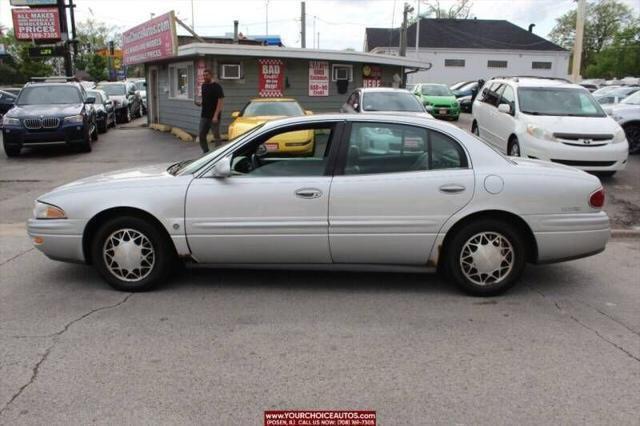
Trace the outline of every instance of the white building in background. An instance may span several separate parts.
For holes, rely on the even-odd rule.
[[[568,78],[570,52],[555,44],[533,33],[504,20],[454,19],[421,19],[420,24],[419,48],[416,53],[416,23],[412,24],[407,31],[407,59],[418,59],[426,64],[430,63],[433,67],[428,71],[422,71],[408,75],[407,82],[411,84],[426,82],[433,82],[449,84],[459,81],[466,81],[491,78],[495,76],[522,75]],[[399,50],[400,28],[367,28],[365,34],[364,51],[374,53],[398,54]]]

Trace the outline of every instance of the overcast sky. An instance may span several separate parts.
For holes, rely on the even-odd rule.
[[[97,0],[75,0],[77,22],[92,16],[118,28],[122,31],[149,19],[151,13],[161,14],[174,9],[178,17],[190,25],[192,21],[192,3],[195,19],[195,28],[197,33],[203,36],[222,35],[233,30],[233,19],[239,19],[240,31],[250,35],[261,35],[266,33],[266,20],[268,8],[268,34],[281,36],[286,46],[300,47],[300,1],[294,0]],[[307,47],[312,47],[319,31],[320,47],[326,49],[340,49],[351,48],[362,50],[365,27],[397,27],[401,23],[404,0],[306,0],[307,20]],[[575,0],[473,0],[472,14],[480,19],[506,19],[526,29],[530,23],[536,23],[535,33],[546,37],[554,25],[556,17],[575,7]],[[0,23],[8,27],[12,26],[9,0],[0,0]],[[640,2],[636,0],[622,0],[639,13]],[[454,0],[440,0],[445,8],[453,4]],[[429,0],[421,0],[421,9],[425,10]],[[417,0],[406,0],[417,10]]]

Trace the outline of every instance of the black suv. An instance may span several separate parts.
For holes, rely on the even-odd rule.
[[[34,146],[53,143],[65,143],[82,152],[91,152],[91,141],[98,140],[98,131],[96,123],[96,112],[92,105],[96,99],[87,95],[83,87],[78,82],[71,82],[66,78],[53,77],[49,78],[39,79],[24,86],[15,102],[15,107],[9,110],[3,117],[3,143],[6,154],[10,157],[19,155],[22,146]]]

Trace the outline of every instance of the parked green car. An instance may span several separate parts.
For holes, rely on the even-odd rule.
[[[451,119],[455,121],[459,120],[460,109],[459,105],[454,94],[446,85],[440,84],[417,84],[413,89],[414,94],[423,104],[427,110],[432,115],[437,118]]]

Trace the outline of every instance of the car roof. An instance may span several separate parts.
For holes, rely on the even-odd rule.
[[[573,88],[584,89],[584,87],[561,79],[526,77],[516,77],[512,78],[495,78],[486,82],[489,83],[494,82],[509,83],[519,87],[540,87],[563,88]]]
[[[252,102],[297,102],[297,100],[293,98],[253,98],[249,101]]]
[[[408,90],[404,89],[397,88],[381,87],[377,87],[373,88],[361,88],[357,89],[359,90],[366,93],[373,92],[391,92],[408,93]]]
[[[348,114],[344,113],[322,113],[311,115],[307,115],[290,117],[286,117],[266,122],[265,127],[266,128],[289,124],[303,124],[309,122],[334,121],[344,121],[355,122],[370,121],[374,122],[387,121],[394,123],[402,123],[418,125],[421,123],[428,123],[430,127],[443,129],[459,129],[452,124],[433,119],[432,117],[427,117],[426,112],[424,117],[418,114],[410,114],[399,112],[394,113],[384,112],[376,112],[374,113]]]

